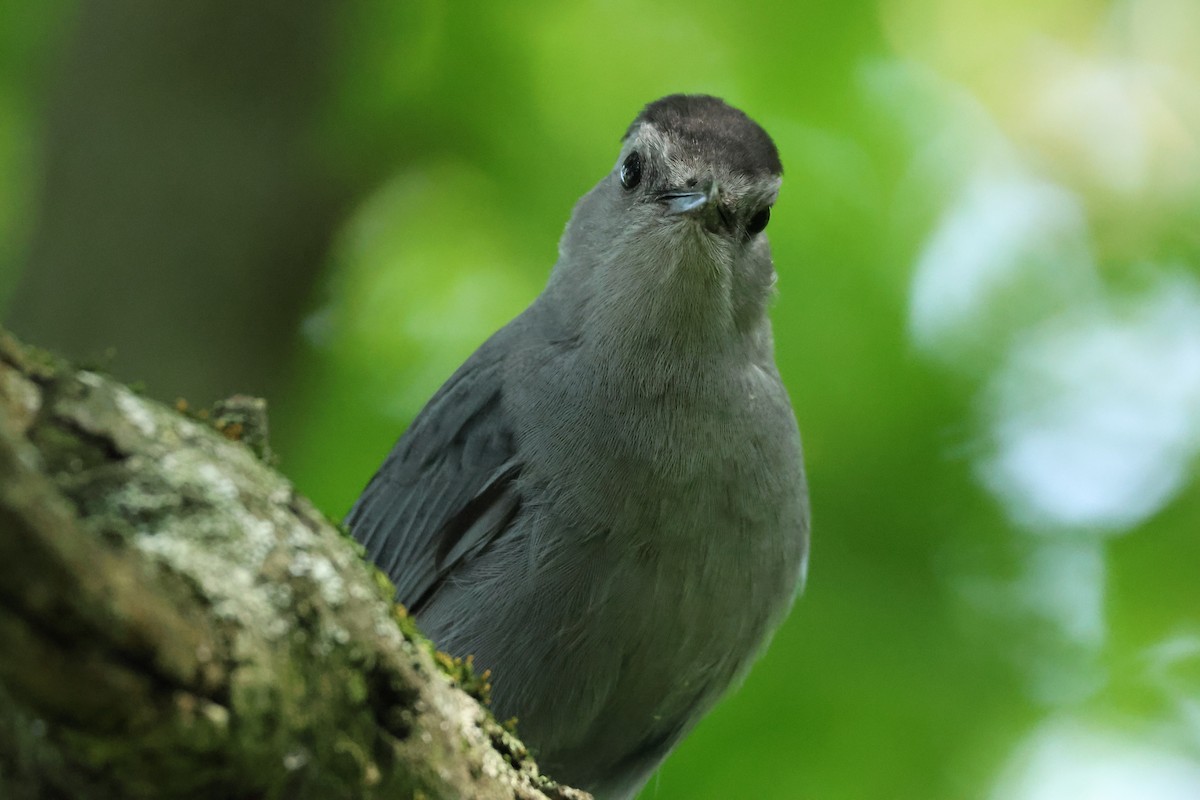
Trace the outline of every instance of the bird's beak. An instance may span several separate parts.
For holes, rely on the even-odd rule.
[[[705,189],[688,191],[673,190],[665,191],[658,196],[659,201],[666,205],[668,214],[693,214],[699,212],[711,203],[719,202],[719,187],[716,180],[711,180]]]
[[[670,215],[685,215],[702,218],[712,228],[726,220],[728,213],[720,201],[720,187],[715,178],[710,179],[707,186],[697,190],[668,190],[658,195],[658,199],[665,207],[666,213]]]

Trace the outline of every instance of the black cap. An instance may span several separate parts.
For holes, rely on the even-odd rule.
[[[776,147],[768,134],[743,112],[712,96],[675,94],[660,99],[646,106],[627,130],[624,138],[628,138],[642,123],[649,123],[661,131],[686,142],[707,157],[724,162],[735,169],[749,174],[760,173],[782,175],[782,167]]]

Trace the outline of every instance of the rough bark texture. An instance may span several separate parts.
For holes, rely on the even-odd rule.
[[[229,441],[211,425],[163,407],[94,372],[78,371],[21,347],[0,330],[0,796],[7,798],[587,798],[539,777],[523,748],[441,669],[429,646],[409,632],[378,575],[362,562],[357,547],[241,441]],[[246,421],[225,422],[226,434],[244,433]]]

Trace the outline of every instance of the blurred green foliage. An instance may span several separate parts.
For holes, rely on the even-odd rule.
[[[747,111],[775,137],[785,165],[785,184],[769,230],[780,277],[774,313],[778,358],[804,433],[815,518],[809,589],[748,681],[704,722],[645,791],[650,798],[1011,798],[1200,797],[1200,508],[1194,471],[1200,442],[1200,55],[1200,8],[1191,0],[1063,0],[1009,3],[963,0],[761,3],[516,2],[496,5],[355,0],[330,19],[325,92],[305,134],[328,177],[349,196],[306,318],[290,329],[259,332],[289,343],[290,385],[269,401],[284,472],[330,514],[342,514],[413,415],[463,358],[536,295],[555,258],[555,244],[574,201],[613,166],[621,133],[643,104],[671,91],[714,92]],[[0,32],[0,299],[18,279],[39,186],[38,114],[71,5],[44,4]]]

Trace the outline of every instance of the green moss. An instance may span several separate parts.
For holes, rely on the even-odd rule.
[[[49,380],[68,368],[66,362],[47,351],[19,343],[0,327],[0,359],[10,364],[29,377],[38,381]]]
[[[491,695],[490,670],[476,671],[474,664],[474,656],[457,657],[436,649],[431,641],[420,631],[415,620],[402,604],[396,602],[392,609],[392,616],[405,638],[429,651],[440,668],[456,685],[484,705],[490,705]],[[386,587],[394,594],[390,581],[379,572],[375,572],[380,581],[386,581]]]
[[[367,565],[371,571],[371,576],[374,583],[384,597],[390,601],[394,599],[396,594],[396,588],[388,576],[382,571],[372,565]]]
[[[392,618],[397,624],[405,638],[419,644],[429,644],[429,640],[423,635],[417,626],[415,621],[402,604],[395,603],[392,608]],[[387,582],[390,589],[390,581],[385,576],[381,579]],[[394,587],[388,597],[394,597]]]
[[[474,655],[469,655],[464,658],[453,656],[441,651],[436,651],[434,655],[436,662],[455,683],[461,689],[485,706],[490,706],[491,695],[490,670],[476,671],[473,663]]]

